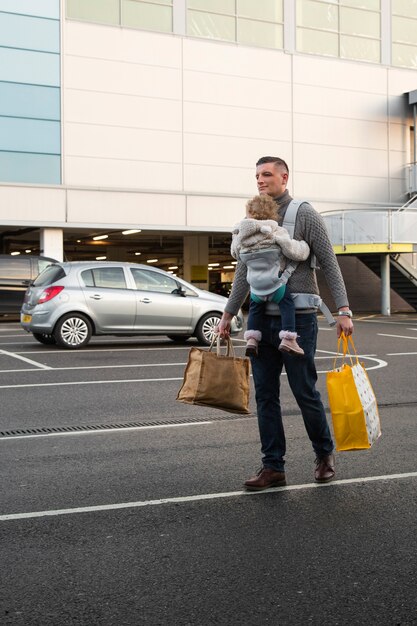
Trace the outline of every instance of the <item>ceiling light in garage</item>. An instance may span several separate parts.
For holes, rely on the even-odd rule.
[[[139,229],[130,229],[132,230],[128,230],[122,231],[123,236],[124,235],[128,235],[138,233],[142,231]]]
[[[209,268],[213,267],[217,267],[221,264],[219,263],[209,263],[208,266]]]
[[[107,257],[105,256],[100,256],[96,257],[96,260],[106,260]]]
[[[147,263],[157,263],[158,261],[158,259],[149,259],[148,258]]]
[[[232,265],[227,265],[222,267],[224,268],[222,269],[234,269],[234,266]]]
[[[19,251],[15,251],[10,253],[13,257],[14,256],[20,255],[20,252]]]
[[[31,249],[27,249],[26,248],[25,253],[29,253],[28,254],[32,252],[32,250]]]
[[[169,265],[168,270],[173,270],[178,269],[178,266],[176,265],[172,265],[174,266],[170,266]]]
[[[141,255],[143,253],[139,252],[135,252],[134,254],[137,256]]]
[[[108,237],[107,233],[106,235],[102,235],[94,236],[92,239],[95,241],[106,239],[108,238]]]

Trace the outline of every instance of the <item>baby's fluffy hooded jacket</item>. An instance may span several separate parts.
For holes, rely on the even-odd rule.
[[[232,233],[231,253],[234,258],[245,263],[247,267],[247,280],[253,293],[260,296],[271,294],[283,284],[281,274],[287,264],[288,259],[295,262],[307,260],[310,252],[307,242],[291,239],[286,229],[279,226],[275,220],[258,220],[251,218],[246,218],[234,226]]]

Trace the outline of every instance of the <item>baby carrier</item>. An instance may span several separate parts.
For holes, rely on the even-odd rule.
[[[311,309],[309,308],[319,309],[326,318],[330,326],[334,326],[336,321],[329,309],[320,296],[316,294],[304,293],[291,293],[296,309]],[[299,207],[307,200],[292,200],[287,208],[282,225],[288,231],[290,238],[293,238],[297,214]],[[285,286],[299,264],[295,261],[290,261],[279,278],[282,286],[282,295],[285,289]],[[270,314],[278,312],[278,297],[273,301],[267,302],[267,310]],[[314,269],[318,269],[315,255],[311,254],[310,259],[310,266]]]

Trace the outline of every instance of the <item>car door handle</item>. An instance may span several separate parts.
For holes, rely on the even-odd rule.
[[[152,299],[146,298],[144,298],[140,300],[141,303],[145,303],[145,304],[153,302],[150,300]]]
[[[98,300],[102,299],[102,295],[98,294],[93,294],[95,295],[90,295],[90,298],[93,299]]]

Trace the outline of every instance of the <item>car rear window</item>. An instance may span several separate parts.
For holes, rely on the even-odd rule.
[[[66,276],[64,269],[59,265],[48,265],[38,276],[33,282],[33,286],[40,287],[47,285],[51,285],[62,278]]]
[[[36,263],[37,267],[37,274],[39,274],[48,266],[52,263],[52,261],[45,259],[38,259]]]

